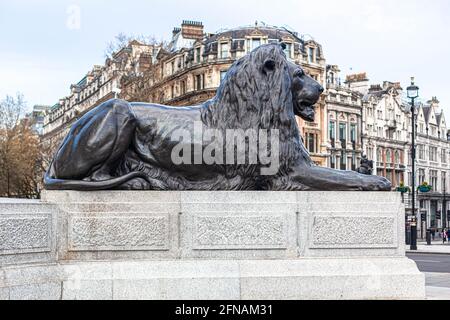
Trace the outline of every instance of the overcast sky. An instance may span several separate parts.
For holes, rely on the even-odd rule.
[[[414,76],[421,89],[420,94],[425,101],[437,95],[450,124],[450,88],[448,79],[450,72],[450,1],[446,0],[279,0],[226,0],[221,1],[191,0],[187,1],[119,0],[0,0],[0,98],[20,92],[24,93],[30,107],[35,104],[55,104],[61,96],[69,95],[69,85],[78,82],[94,64],[103,64],[105,47],[118,33],[154,35],[158,38],[169,40],[173,27],[180,25],[182,20],[202,20],[208,33],[221,29],[253,24],[258,20],[271,25],[288,27],[302,34],[307,34],[323,45],[327,63],[340,65],[343,74],[366,71],[372,84],[385,80],[401,82],[404,87],[408,86],[410,76]]]

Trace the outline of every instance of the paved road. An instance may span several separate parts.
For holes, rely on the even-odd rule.
[[[418,267],[421,272],[432,273],[450,273],[450,255],[428,254],[416,254],[408,253],[407,256],[411,259],[415,261]]]
[[[431,254],[409,253],[406,255],[411,259],[415,261],[420,271],[425,273],[427,297],[428,300],[450,300],[450,255],[438,254]]]

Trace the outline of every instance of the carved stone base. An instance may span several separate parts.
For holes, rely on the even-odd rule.
[[[0,266],[0,299],[34,298],[39,299],[310,299],[421,299],[425,297],[425,281],[414,262],[405,257],[404,232],[404,210],[398,193],[310,192],[94,192],[53,191],[44,193],[42,202],[0,203],[0,240]]]

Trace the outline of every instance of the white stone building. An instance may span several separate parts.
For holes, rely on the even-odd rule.
[[[339,76],[340,69],[335,65],[329,65],[327,68],[327,76],[326,107],[328,119],[328,141],[327,148],[328,156],[327,166],[331,168],[343,170],[355,170],[359,165],[362,154],[362,141],[361,137],[362,115],[362,95],[357,91],[351,89],[342,82]]]
[[[424,104],[420,103],[417,109],[416,144],[416,185],[420,185],[425,182],[432,186],[432,191],[425,193],[419,191],[417,199],[418,203],[416,206],[420,211],[418,228],[420,237],[425,237],[425,230],[430,229],[434,230],[442,228],[444,216],[449,208],[449,204],[446,200],[450,198],[447,194],[450,190],[448,180],[450,165],[449,153],[450,151],[450,145],[447,134],[448,133],[445,117],[436,97]],[[409,183],[411,180],[411,172],[409,168]],[[410,202],[408,206],[410,209]]]
[[[363,117],[362,136],[364,152],[370,160],[374,160],[374,174],[385,177],[392,182],[393,189],[405,182],[405,175],[407,163],[409,113],[408,106],[402,100],[402,89],[399,83],[394,83],[386,81],[381,85],[372,85],[363,96]]]

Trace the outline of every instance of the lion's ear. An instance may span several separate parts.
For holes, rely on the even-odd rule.
[[[264,70],[267,71],[273,71],[275,68],[276,64],[274,60],[272,59],[267,59],[264,63]]]

